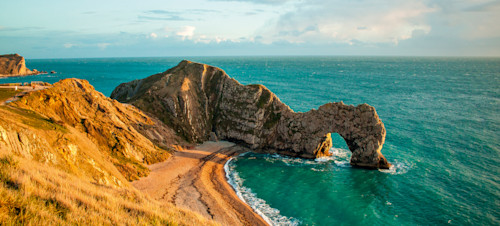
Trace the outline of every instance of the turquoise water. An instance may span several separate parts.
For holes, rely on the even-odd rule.
[[[375,107],[387,130],[386,143],[381,151],[395,167],[387,171],[373,171],[351,168],[348,163],[350,154],[343,140],[335,135],[334,157],[317,161],[308,161],[272,155],[246,154],[232,160],[227,166],[231,180],[248,203],[268,215],[270,221],[286,224],[325,225],[429,225],[440,224],[465,225],[500,225],[500,191],[499,187],[500,159],[500,58],[440,58],[410,57],[193,57],[188,59],[221,67],[231,76],[244,84],[261,83],[277,94],[280,99],[296,111],[306,111],[327,102],[338,101],[355,105],[366,102]],[[112,58],[99,59],[27,60],[28,67],[40,70],[56,70],[58,74],[33,77],[0,79],[0,83],[6,82],[38,80],[53,82],[66,77],[76,77],[89,80],[97,89],[107,95],[120,83],[148,76],[176,65],[183,58]]]

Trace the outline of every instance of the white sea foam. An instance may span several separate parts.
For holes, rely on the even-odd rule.
[[[351,154],[350,150],[348,150],[340,148],[331,148],[329,153],[333,154],[329,157],[335,164],[336,165],[340,167],[351,167],[350,164],[350,158]]]
[[[331,148],[330,151],[331,156],[322,157],[314,159],[314,160],[298,158],[284,156],[277,154],[264,154],[258,158],[262,158],[264,161],[272,163],[281,162],[289,166],[312,165],[321,165],[332,162],[337,166],[342,167],[350,167],[350,160],[351,152],[348,150],[340,148]],[[324,170],[314,169],[311,170],[320,171]]]
[[[379,169],[380,172],[387,173],[392,175],[396,175],[408,173],[406,172],[413,167],[413,164],[409,162],[405,161],[394,160],[390,162],[393,165],[388,169]]]
[[[236,171],[233,164],[231,164],[232,160],[238,157],[234,157],[227,161],[224,167],[226,174],[226,178],[228,182],[233,188],[239,198],[250,206],[258,214],[268,223],[271,225],[299,225],[300,221],[294,218],[281,215],[279,210],[271,207],[267,204],[265,200],[258,198],[255,193],[253,193],[251,189],[243,186],[243,180]]]

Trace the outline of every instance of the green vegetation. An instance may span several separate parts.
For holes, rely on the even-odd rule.
[[[1,88],[0,91],[0,102],[3,102],[21,92],[22,92],[21,90],[17,90],[17,91],[14,89]]]
[[[144,177],[148,175],[150,170],[139,162],[131,159],[123,155],[123,153],[117,151],[113,151],[110,155],[114,158],[110,159],[116,167],[125,178],[130,181],[137,180],[141,177]]]
[[[268,118],[264,125],[265,130],[266,129],[270,129],[276,125],[279,121],[281,117],[281,113],[279,113],[275,114],[272,110],[271,113]]]
[[[264,108],[269,101],[271,97],[271,92],[268,90],[263,88],[262,93],[257,103],[257,107],[260,108]]]
[[[53,120],[52,119],[48,119],[37,113],[33,111],[25,109],[13,107],[11,106],[0,106],[0,109],[3,109],[11,112],[20,116],[21,116],[21,121],[25,124],[37,129],[48,130],[56,130],[65,133],[69,132],[68,131],[65,127],[59,124]]]

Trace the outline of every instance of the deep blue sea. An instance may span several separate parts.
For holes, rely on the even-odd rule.
[[[350,154],[344,141],[336,133],[332,157],[313,161],[270,155],[248,153],[233,159],[226,165],[229,179],[242,198],[276,224],[334,225],[500,225],[500,58],[383,57],[183,57],[190,60],[210,64],[222,68],[232,77],[244,84],[263,83],[295,111],[304,112],[328,102],[339,102],[355,105],[367,103],[375,107],[387,130],[386,142],[381,152],[395,166],[389,170],[373,171],[349,167]],[[42,70],[55,70],[58,74],[40,75],[32,77],[0,79],[0,83],[37,80],[55,82],[63,78],[74,77],[89,80],[94,87],[108,96],[118,84],[164,71],[176,65],[183,58],[171,57],[165,58],[50,59],[26,60],[28,68]]]

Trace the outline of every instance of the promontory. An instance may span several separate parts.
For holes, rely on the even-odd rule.
[[[23,57],[18,54],[8,54],[4,55],[0,55],[0,78],[3,77],[23,76],[40,74],[39,73],[36,69],[32,70],[28,69],[26,66],[24,57]]]
[[[246,146],[256,151],[270,153],[278,153],[290,156],[306,158],[315,158],[330,155],[329,151],[332,146],[331,133],[337,133],[343,137],[352,153],[351,166],[375,169],[388,169],[390,165],[381,153],[386,134],[385,128],[374,107],[367,104],[352,106],[341,103],[329,103],[304,113],[295,112],[279,100],[277,96],[262,85],[243,85],[228,76],[222,69],[204,64],[187,61],[182,61],[176,67],[140,80],[136,80],[119,85],[112,93],[110,97],[122,102],[129,103],[144,111],[157,117],[188,142],[201,142],[209,140],[227,140]]]

